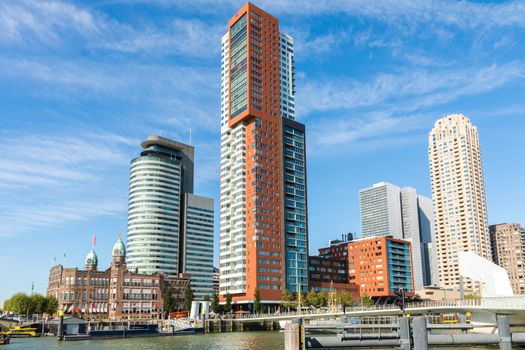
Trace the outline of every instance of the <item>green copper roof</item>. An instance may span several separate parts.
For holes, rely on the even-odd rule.
[[[97,255],[93,249],[87,254],[85,261],[85,264],[88,265],[92,265],[97,266],[98,264],[98,259]]]
[[[123,241],[119,238],[117,242],[114,245],[112,251],[113,256],[125,257],[126,253],[125,245],[124,245]]]

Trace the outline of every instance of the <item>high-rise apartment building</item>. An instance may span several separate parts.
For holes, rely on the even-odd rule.
[[[518,224],[497,224],[489,227],[493,261],[507,271],[512,287],[514,294],[525,294],[525,229]]]
[[[412,245],[412,257],[415,289],[420,289],[424,286],[432,285],[438,283],[437,259],[435,249],[435,239],[432,207],[432,203],[430,199],[417,193],[415,189],[408,187],[402,188],[386,182],[382,182],[360,191],[360,208],[362,231],[363,238],[378,236],[389,236],[410,241]]]
[[[429,156],[432,191],[439,271],[440,285],[445,288],[459,288],[460,281],[458,251],[470,251],[492,261],[488,225],[485,192],[481,155],[477,129],[466,116],[459,114],[450,114],[438,120],[429,134]],[[464,287],[471,290],[479,291],[479,283],[465,278]]]
[[[213,290],[212,274],[213,270],[213,200],[193,195],[194,147],[158,136],[151,136],[141,144],[143,150],[140,155],[131,161],[127,245],[128,256],[127,257],[128,267],[145,274],[162,273],[168,276],[177,276],[181,273],[193,273],[191,277],[191,285],[197,297],[211,294]],[[194,251],[196,246],[200,247],[198,254]]]
[[[305,126],[295,121],[294,55],[292,38],[279,32],[279,20],[248,2],[229,22],[227,34],[222,37],[221,132],[220,250],[220,296],[230,293],[235,304],[251,304],[255,290],[259,289],[263,303],[280,303],[282,289],[307,291],[307,224]]]

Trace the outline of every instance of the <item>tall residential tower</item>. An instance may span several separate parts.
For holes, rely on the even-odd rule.
[[[438,120],[429,134],[429,153],[430,171],[437,243],[437,253],[439,268],[440,286],[447,288],[459,288],[460,282],[458,255],[458,251],[470,251],[492,261],[491,255],[483,173],[481,155],[477,129],[466,116],[459,114],[450,114]],[[467,278],[464,285],[469,290],[479,291],[479,284]]]
[[[151,136],[141,144],[143,150],[140,155],[131,161],[129,199],[127,252],[128,267],[147,274],[162,273],[168,276],[177,276],[181,273],[191,273],[191,285],[197,299],[213,293],[213,199],[193,195],[194,147],[158,136]]]
[[[291,37],[279,32],[279,24],[277,19],[249,2],[228,22],[228,32],[222,37],[221,132],[220,248],[220,296],[231,293],[235,304],[252,304],[255,290],[259,289],[262,301],[266,303],[280,303],[282,289],[307,291],[307,224],[305,126],[295,121],[295,99],[293,41]]]
[[[493,261],[507,271],[512,287],[514,294],[525,295],[525,229],[518,224],[513,223],[509,224],[503,224],[491,225],[489,228],[491,242]]]

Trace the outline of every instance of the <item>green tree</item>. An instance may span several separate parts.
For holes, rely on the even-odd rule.
[[[163,306],[164,312],[168,313],[172,311],[175,307],[175,301],[173,297],[171,288],[166,288],[164,291],[162,296],[163,300]]]
[[[4,302],[4,308],[6,311],[10,311],[20,316],[25,316],[32,313],[32,303],[30,297],[23,293],[18,293],[14,295],[9,299]]]
[[[192,303],[194,298],[194,294],[192,290],[190,284],[186,285],[184,292],[184,309],[189,311],[190,310],[191,310]]]
[[[337,291],[336,294],[336,299],[339,305],[346,307],[354,305],[353,304],[353,294],[347,291]]]
[[[219,297],[218,294],[214,293],[212,296],[211,303],[211,307],[212,311],[216,314],[218,314],[220,311]]]
[[[206,295],[203,297],[203,301],[208,302],[210,301],[210,296],[208,295]]]
[[[262,306],[260,292],[258,288],[256,288],[254,294],[254,312],[257,314],[261,313],[262,309]]]
[[[295,295],[288,290],[286,289],[282,292],[281,301],[281,306],[285,307],[286,308],[294,307],[297,305],[297,301],[295,299]]]
[[[326,307],[328,303],[328,296],[327,292],[318,292],[314,290],[311,290],[306,296],[305,301],[305,305],[309,306],[320,307]]]
[[[230,313],[232,310],[232,295],[228,292],[225,297],[226,301],[224,308],[225,313]]]
[[[374,304],[375,304],[373,300],[370,296],[366,295],[365,295],[361,297],[361,302],[362,306],[369,308],[370,307],[374,306]]]
[[[29,297],[31,306],[30,309],[31,314],[35,313],[38,314],[42,314],[46,312],[47,310],[47,298],[39,294],[34,294]]]
[[[50,295],[46,297],[46,306],[45,313],[51,315],[56,313],[58,308],[58,301],[54,296]]]

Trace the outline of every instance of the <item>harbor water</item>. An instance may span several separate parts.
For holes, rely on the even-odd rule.
[[[141,338],[100,340],[76,341],[59,342],[55,337],[25,338],[12,339],[12,343],[0,349],[11,350],[284,350],[284,334],[281,332],[239,332],[237,333],[221,333],[175,336]],[[481,350],[498,349],[498,347],[472,347],[471,349]],[[450,350],[467,349],[467,347],[455,348],[440,347],[439,350]]]
[[[54,337],[26,338],[20,338],[12,339],[11,344],[0,347],[1,350],[97,350],[201,350],[245,350],[243,349],[264,350],[268,349],[275,350],[284,350],[284,334],[281,332],[243,332],[241,333],[219,333],[175,336],[153,337],[120,339],[102,340],[70,341],[60,342]]]

